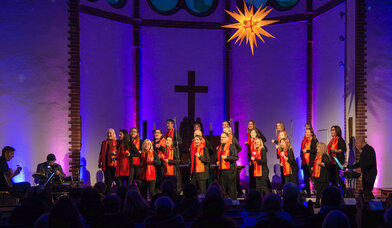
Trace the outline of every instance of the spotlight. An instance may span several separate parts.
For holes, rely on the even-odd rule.
[[[345,65],[343,61],[340,61],[339,63],[339,67],[343,68]]]

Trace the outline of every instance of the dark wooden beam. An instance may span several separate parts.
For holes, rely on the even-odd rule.
[[[70,133],[69,138],[69,156],[70,160],[69,165],[69,171],[71,175],[79,179],[80,149],[81,151],[81,127],[80,104],[80,51],[79,42],[80,38],[79,27],[79,0],[69,0],[68,3],[68,46],[69,60],[68,70],[69,108],[68,116],[69,120],[69,129]]]
[[[231,41],[227,42],[229,39],[231,35],[231,31],[226,29],[225,31],[224,29],[224,39],[225,47],[224,51],[225,57],[225,72],[224,76],[225,84],[225,119],[228,120],[231,118],[231,88],[232,74],[231,70],[232,60],[232,46]],[[226,10],[230,11],[231,6],[230,5],[230,0],[225,0],[225,10]],[[230,21],[230,17],[231,16],[226,13],[225,14],[225,22],[227,25]]]
[[[346,1],[344,0],[332,0],[328,2],[322,6],[315,10],[314,9],[314,13],[313,17],[316,17],[324,13],[341,4]]]
[[[134,3],[134,10],[133,37],[133,114],[134,112],[133,121],[133,126],[138,127],[136,128],[140,129],[140,112],[141,108],[140,95],[141,82],[140,81],[140,29],[140,20],[138,20],[138,18],[140,14],[140,7],[139,0],[135,0]]]
[[[312,122],[313,112],[312,114],[313,108],[313,63],[312,58],[313,60],[313,0],[307,0],[306,5],[306,14],[308,15],[307,22],[307,73],[306,86],[307,102],[306,119],[307,123],[309,123],[313,124]]]

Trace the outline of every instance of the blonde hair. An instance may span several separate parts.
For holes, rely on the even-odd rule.
[[[279,140],[278,149],[280,151],[289,151],[287,150],[292,149],[290,142],[288,138],[284,138]],[[280,142],[283,141],[284,141],[286,146],[284,147],[286,148],[282,148]]]
[[[257,139],[256,137],[255,142],[257,141],[261,141],[260,142],[261,147],[260,148],[263,148],[264,146],[262,139],[258,138]],[[255,145],[255,149],[260,149],[258,148],[256,148],[256,143]]]
[[[326,144],[324,143],[318,142],[317,144],[317,148],[318,147],[320,148],[320,152],[322,155],[326,154],[329,158],[329,156]]]
[[[117,139],[116,134],[114,129],[113,128],[109,128],[109,130],[108,128],[106,132],[109,133],[107,132],[112,131],[114,136],[114,139],[118,140]]]
[[[222,130],[224,131],[226,128],[229,132],[229,134],[233,134],[232,128],[230,127],[226,127]]]
[[[282,128],[281,132],[282,131],[286,131],[284,123],[281,121],[280,121],[276,123],[276,125],[280,124],[281,126],[281,130]],[[276,127],[276,133],[277,137],[279,133],[280,132]]]
[[[150,148],[149,151],[153,151],[153,147],[152,142],[148,139],[146,139],[144,140],[142,146],[144,151],[145,146],[144,148],[145,143],[146,144],[150,144]]]

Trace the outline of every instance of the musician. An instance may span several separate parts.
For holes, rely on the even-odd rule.
[[[291,182],[297,185],[298,186],[299,185],[298,180],[298,165],[296,161],[295,160],[294,154],[289,141],[287,138],[282,138],[284,139],[280,139],[278,149],[279,153],[280,167],[281,165],[283,171],[282,175],[284,178],[284,183],[288,183]]]
[[[330,157],[331,161],[330,160],[331,164],[330,170],[331,174],[331,182],[333,186],[337,186],[338,182],[343,191],[344,195],[347,195],[347,191],[346,186],[339,174],[340,173],[340,169],[335,160],[333,157],[337,157],[337,158],[342,165],[345,164],[345,154],[346,150],[347,150],[345,141],[342,137],[342,132],[340,127],[336,125],[335,125],[331,127],[331,134],[332,138],[329,143],[327,149],[328,147],[328,153]]]
[[[157,153],[159,159],[163,159],[164,157],[164,153],[166,145],[166,140],[163,136],[163,132],[159,129],[155,129],[153,132],[153,136],[154,138],[152,143],[154,151]],[[164,173],[165,166],[161,163],[157,165],[156,166],[157,176],[156,185],[156,190],[155,192],[159,191],[160,189],[161,184],[163,183]]]
[[[328,187],[330,180],[330,158],[327,152],[327,146],[323,143],[317,143],[316,149],[317,153],[313,163],[313,167],[311,168],[313,180],[314,180],[317,194],[316,197],[316,207],[320,207],[320,200],[322,192],[326,187]]]
[[[44,182],[54,173],[55,173],[52,179],[55,182],[61,182],[60,178],[64,178],[66,176],[65,175],[60,164],[55,163],[56,159],[55,155],[53,154],[48,154],[46,160],[48,161],[38,164],[36,171],[36,173],[41,175],[41,176],[45,178]]]
[[[15,171],[9,168],[7,162],[9,162],[14,156],[15,149],[14,148],[9,146],[5,146],[2,150],[2,154],[0,158],[0,191],[7,191],[14,196],[18,198],[23,198],[24,195],[30,186],[29,182],[15,183],[12,182],[12,178],[20,173],[21,169],[22,168],[18,166]]]
[[[267,194],[271,192],[271,186],[270,186],[268,177],[269,175],[269,171],[268,167],[266,154],[266,150],[264,147],[262,139],[258,138],[256,138],[254,142],[254,146],[251,152],[251,155],[250,159],[252,164],[253,164],[254,169],[253,176],[254,174],[255,184],[256,190],[260,192],[260,193],[265,192],[263,193]]]
[[[313,162],[317,152],[317,140],[311,128],[306,128],[305,135],[302,141],[300,154],[302,162],[301,163],[301,169],[303,170],[304,178],[305,189],[306,191],[307,197],[310,197],[310,179],[311,169],[313,166]]]
[[[140,165],[139,158],[141,155],[141,142],[139,133],[138,128],[134,127],[130,129],[130,142],[134,145],[137,150],[131,150],[130,152],[130,156],[129,167],[130,165],[129,172],[130,170],[129,177],[129,181],[127,181],[131,184],[135,182],[140,188],[141,186],[141,182],[139,178],[140,176]]]
[[[113,182],[115,182],[118,187],[120,184],[119,178],[115,177],[115,173],[118,162],[116,149],[117,143],[115,131],[113,128],[109,128],[106,133],[107,137],[101,144],[101,149],[100,151],[98,167],[101,168],[104,174],[104,181],[107,187],[106,192],[107,194],[111,194],[112,187],[111,189],[111,187]]]
[[[149,190],[150,196],[152,199],[155,194],[155,186],[156,182],[157,172],[156,166],[160,164],[160,160],[159,160],[157,152],[153,150],[152,142],[147,139],[143,141],[143,150],[140,159],[141,170],[140,175],[140,179],[142,182],[141,189],[141,193],[144,198],[147,199],[147,189]]]
[[[161,161],[165,168],[164,175],[165,176],[178,176],[178,171],[179,171],[178,167],[180,160],[178,150],[174,147],[173,143],[173,139],[171,137],[167,137],[166,140],[166,145],[163,158],[162,157]]]
[[[356,148],[360,153],[360,158],[358,162],[352,165],[345,166],[351,169],[360,168],[362,173],[362,182],[364,197],[368,199],[373,199],[374,197],[372,192],[377,174],[377,170],[376,155],[374,150],[371,146],[367,144],[364,137],[357,137],[355,143]]]
[[[203,139],[200,135],[196,135],[194,138],[193,142],[190,149],[191,155],[190,154],[191,160],[191,165],[190,169],[191,173],[191,183],[195,185],[199,190],[202,194],[206,192],[206,181],[208,180],[209,176],[209,165],[210,159],[208,151],[206,146],[204,142],[203,144]]]
[[[217,165],[219,168],[220,179],[220,183],[224,191],[229,195],[232,200],[237,200],[236,189],[236,162],[239,158],[234,145],[229,143],[229,135],[224,131],[221,135],[221,143],[218,149],[217,156],[218,162],[217,160]]]

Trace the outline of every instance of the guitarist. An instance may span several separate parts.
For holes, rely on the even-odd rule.
[[[24,195],[27,190],[30,186],[31,185],[27,182],[19,183],[14,183],[12,182],[12,178],[20,173],[21,169],[22,168],[18,166],[16,170],[14,171],[8,167],[8,166],[7,162],[11,160],[14,156],[14,152],[15,150],[14,148],[9,146],[5,146],[2,150],[2,154],[0,158],[0,191],[7,191],[14,196],[18,198],[23,198]]]

